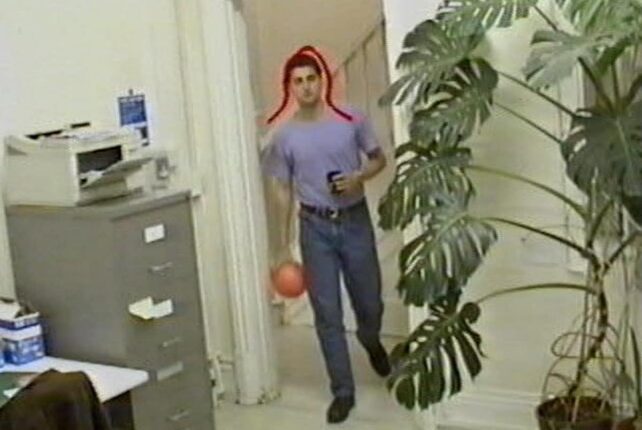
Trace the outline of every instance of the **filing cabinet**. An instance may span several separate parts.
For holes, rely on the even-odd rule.
[[[28,206],[9,207],[7,214],[10,246],[15,271],[17,295],[40,310],[45,324],[48,353],[56,356],[148,370],[151,382],[131,392],[133,418],[136,430],[210,430],[214,428],[212,394],[206,353],[191,211],[191,198],[189,192],[169,192],[164,194],[133,196],[85,207],[63,208]],[[164,306],[164,311],[149,315],[131,310],[131,305],[151,297],[153,305]]]

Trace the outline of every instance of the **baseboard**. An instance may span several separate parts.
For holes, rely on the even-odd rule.
[[[540,400],[539,394],[506,390],[476,389],[459,395],[439,406],[438,421],[439,428],[453,428],[471,430],[534,430],[538,428],[534,413],[536,407]]]

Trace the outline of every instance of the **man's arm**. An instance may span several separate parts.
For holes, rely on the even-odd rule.
[[[387,163],[386,155],[380,149],[369,154],[367,161],[361,171],[346,176],[337,181],[337,188],[340,192],[348,194],[354,194],[363,191],[363,184],[377,175],[386,167]]]
[[[385,168],[387,164],[387,160],[385,155],[383,151],[379,149],[369,156],[367,162],[362,170],[358,175],[361,182],[365,182],[369,180],[377,175]]]
[[[292,225],[294,210],[294,200],[292,183],[269,177],[269,183],[271,192],[275,199],[279,234],[278,239],[276,260],[278,264],[292,259],[290,248],[292,241]]]

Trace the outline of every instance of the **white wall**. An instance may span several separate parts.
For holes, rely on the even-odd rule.
[[[124,0],[89,2],[78,0],[59,2],[28,0],[19,2],[4,2],[0,7],[0,95],[0,136],[57,128],[69,123],[88,120],[103,126],[117,126],[118,118],[116,98],[130,89],[145,91],[149,99],[151,130],[154,145],[173,146],[184,139],[181,104],[173,102],[180,90],[176,57],[176,43],[170,1],[154,1],[154,8],[149,7],[153,2]],[[3,222],[0,231],[0,267],[5,268],[9,265]],[[9,271],[4,269],[0,278],[2,294],[12,295],[12,282]]]
[[[108,126],[116,125],[118,120],[116,97],[125,94],[128,88],[144,91],[148,95],[154,144],[170,147],[185,139],[184,120],[180,98],[180,86],[177,44],[172,2],[167,0],[143,1],[119,0],[86,2],[79,0],[70,0],[56,4],[40,0],[28,0],[19,2],[4,2],[0,9],[1,60],[0,79],[3,97],[0,105],[2,134],[43,129],[86,119]]]
[[[393,66],[402,50],[402,45],[405,35],[418,24],[435,15],[441,0],[412,0],[404,1],[403,7],[400,7],[400,2],[393,0],[384,0],[383,3],[386,26],[388,31],[387,38],[391,66]],[[397,74],[397,70],[392,67],[390,72],[393,76]]]
[[[69,123],[88,120],[105,127],[118,126],[117,97],[126,94],[128,89],[144,92],[147,96],[152,146],[170,150],[178,165],[176,186],[190,186],[192,171],[188,167],[188,137],[183,92],[175,0],[67,0],[60,2],[41,0],[22,0],[18,2],[1,2],[0,8],[0,136],[56,128]],[[208,275],[202,280],[204,288],[219,289],[208,295],[216,297],[217,310],[205,305],[205,312],[220,319],[208,318],[208,339],[216,339],[217,347],[225,356],[233,356],[232,337],[227,304],[223,245],[220,239],[207,255]],[[13,295],[4,219],[0,216],[0,295]],[[216,225],[217,220],[205,220]]]
[[[532,404],[538,400],[544,376],[553,359],[548,349],[554,338],[565,329],[578,312],[579,296],[575,293],[544,292],[508,296],[488,303],[482,310],[482,317],[477,327],[484,337],[483,349],[488,357],[484,362],[484,370],[474,385],[467,388],[459,399],[440,408],[439,421],[443,423],[485,425],[489,428],[534,428]],[[581,278],[569,271],[566,251],[553,243],[523,232],[501,227],[500,241],[466,290],[466,299],[474,299],[501,288],[551,281],[581,282]],[[497,111],[479,136],[474,137],[472,144],[476,163],[497,167],[525,175],[559,189],[565,186],[562,162],[556,145],[516,120]],[[528,222],[539,227],[564,224],[565,211],[558,201],[518,184],[478,175],[474,178],[479,194],[473,210],[480,215],[499,215]],[[511,29],[493,32],[486,47],[494,66],[518,76],[528,53],[529,38],[537,21],[523,22]],[[397,59],[403,37],[415,24],[433,15],[439,1],[406,1],[401,9],[396,0],[388,0],[385,4],[391,60]],[[558,117],[554,110],[513,86],[502,84],[497,94],[497,100],[514,108],[556,131]],[[568,103],[576,103],[578,93],[570,82],[563,90]],[[550,230],[562,234],[564,229],[558,227]]]

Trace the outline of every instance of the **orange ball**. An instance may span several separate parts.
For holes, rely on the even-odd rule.
[[[301,264],[294,262],[285,262],[278,266],[273,272],[272,279],[273,287],[278,294],[286,298],[296,298],[302,295],[306,289],[306,282],[304,270]]]

